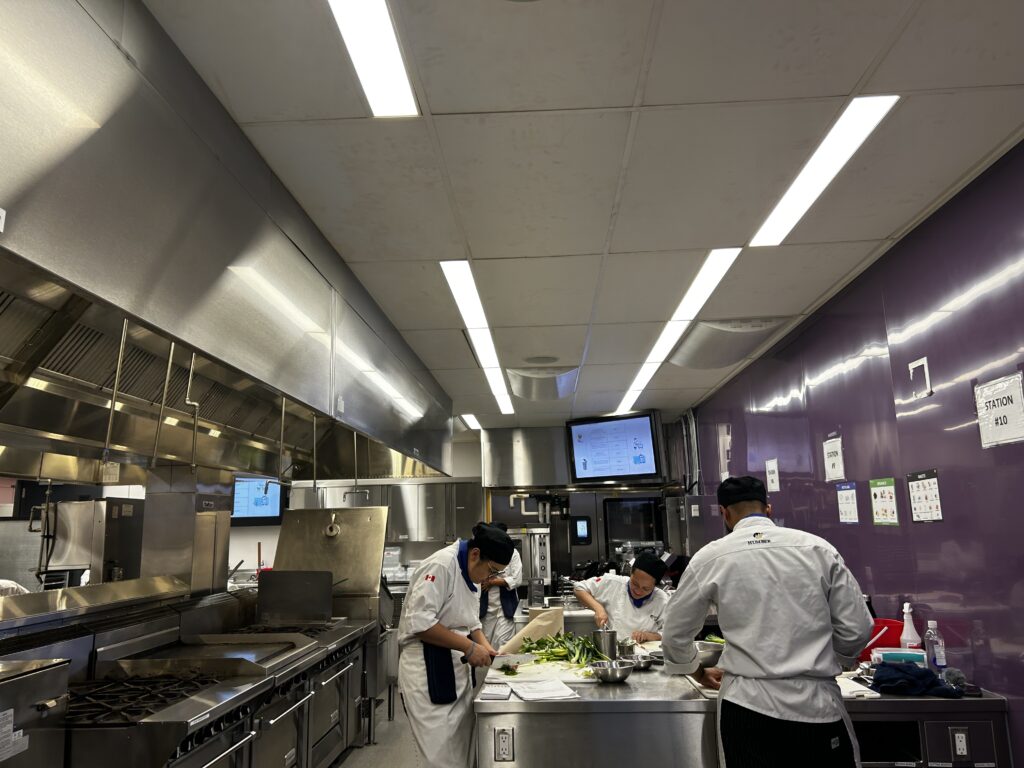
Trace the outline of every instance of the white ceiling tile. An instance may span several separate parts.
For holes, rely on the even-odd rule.
[[[547,414],[539,413],[537,414],[517,414],[515,426],[524,427],[556,427],[563,426],[569,417],[557,414]]]
[[[544,113],[438,117],[435,123],[473,256],[485,258],[599,253],[603,250],[629,122],[628,113]]]
[[[478,363],[463,332],[449,329],[450,330],[406,330],[402,334],[410,346],[427,368],[434,372],[441,370],[460,370],[478,368]]]
[[[640,395],[634,407],[639,410],[654,409],[664,411],[664,417],[668,419],[673,418],[696,404],[710,390],[706,389],[676,389],[672,390],[646,390]]]
[[[700,105],[647,112],[641,115],[612,243],[613,252],[651,251],[738,246],[748,241],[825,134],[842,105],[840,98],[808,101]]]
[[[763,248],[745,248],[700,313],[700,319],[760,318],[800,315],[863,262],[881,244],[876,241],[787,246]]]
[[[597,286],[600,256],[570,256],[553,258],[476,260],[473,264],[474,275],[489,324],[493,327],[548,326],[585,324],[589,322]]]
[[[618,364],[631,363],[640,364],[644,361],[664,327],[664,323],[634,323],[632,324],[596,324],[592,326],[590,344],[585,362],[587,365],[596,364]]]
[[[628,106],[632,103],[642,61],[652,0],[597,0],[527,3],[483,2],[479,0],[401,0],[393,5],[399,10],[404,41],[417,65],[432,113],[534,110],[565,108]]]
[[[573,418],[611,414],[617,408],[622,399],[624,391],[610,391],[606,392],[593,392],[577,393],[573,409]]]
[[[466,395],[491,395],[491,391],[482,369],[478,368],[471,369],[431,370],[432,374],[448,395],[454,398]]]
[[[571,396],[559,400],[537,401],[531,401],[513,396],[513,403],[516,414],[524,416],[540,414],[568,418],[571,412],[573,400]]]
[[[254,3],[250,0],[144,0],[147,6],[231,115],[240,123],[250,122],[359,117],[367,117],[361,90],[328,4],[317,0],[295,0]]]
[[[551,366],[576,366],[580,364],[586,336],[587,326],[568,326],[525,327],[515,328],[493,328],[493,337],[501,364],[505,367],[527,367],[535,364],[527,362],[526,358],[537,356],[549,356],[559,358]]]
[[[453,398],[453,408],[452,412],[456,414],[471,413],[477,416],[479,420],[483,423],[482,415],[493,415],[500,414],[500,410],[494,397],[490,394],[482,394],[478,395],[461,395]]]
[[[925,0],[904,32],[874,73],[865,90],[871,92],[906,92],[910,90],[1012,84],[1024,84],[1024,4],[1018,0],[986,0],[982,2],[964,2],[960,0]]]
[[[502,415],[497,412],[492,414],[476,415],[483,429],[501,429],[519,426],[517,415]]]
[[[432,261],[410,262],[358,262],[350,265],[359,280],[368,290],[381,308],[399,330],[422,329],[462,329],[463,323],[439,264]]]
[[[632,253],[612,254],[606,257],[598,299],[595,322],[614,323],[669,320],[707,256],[708,250],[647,253]]]
[[[1008,89],[987,89],[939,94],[911,95],[900,101],[787,238],[788,243],[884,239],[899,232],[948,190],[966,181],[986,156],[1024,122],[1024,88]]]
[[[652,390],[706,390],[716,386],[724,380],[737,369],[738,365],[716,369],[703,369],[683,368],[675,365],[670,362],[665,362],[649,383],[647,389]]]
[[[390,260],[437,260],[465,258],[465,250],[448,200],[437,161],[423,119],[396,119],[264,124],[244,128],[250,140],[347,262]]]
[[[852,90],[874,59],[882,52],[889,36],[910,4],[909,0],[774,0],[768,3],[752,3],[747,0],[690,0],[665,3],[645,95],[645,104],[674,104],[845,95]]]
[[[624,392],[637,374],[639,368],[638,364],[605,365],[593,364],[586,364],[581,370],[577,390],[577,402],[582,394],[613,392]]]

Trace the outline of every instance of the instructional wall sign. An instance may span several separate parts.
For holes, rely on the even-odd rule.
[[[942,515],[939,493],[937,473],[936,469],[907,474],[908,490],[911,502],[912,522],[930,522],[943,520]]]
[[[823,451],[825,466],[825,480],[828,482],[839,480],[845,480],[845,471],[843,458],[842,441],[842,437],[834,437],[823,442]]]
[[[859,522],[859,516],[857,504],[856,489],[856,485],[853,481],[846,483],[840,483],[836,485],[839,513],[839,519],[841,523],[855,524]]]
[[[870,479],[869,484],[870,489],[873,521],[875,525],[898,525],[897,507],[895,493],[895,478]]]
[[[777,492],[781,490],[779,472],[778,459],[774,458],[766,460],[766,488],[767,492]]]
[[[695,517],[695,518],[700,516],[700,509],[698,504],[692,504],[691,507],[691,517]]]
[[[989,382],[977,385],[975,389],[976,404],[981,441],[983,448],[1024,440],[1024,389],[1021,371],[1012,375]]]

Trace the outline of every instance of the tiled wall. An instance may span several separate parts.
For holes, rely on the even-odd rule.
[[[918,228],[768,354],[697,409],[704,489],[712,493],[722,473],[765,475],[765,459],[779,458],[782,490],[770,496],[777,515],[789,525],[822,535],[839,548],[881,614],[898,618],[898,604],[905,598],[915,603],[920,631],[929,617],[938,619],[950,649],[951,662],[983,685],[1010,697],[1013,738],[1018,755],[1024,746],[1024,589],[1024,443],[981,448],[973,386],[1024,370],[1024,145],[1018,146]],[[822,443],[833,433],[842,437],[847,480],[856,482],[860,523],[840,524],[835,483],[825,481]],[[937,468],[943,521],[912,523],[906,474]],[[869,481],[894,476],[899,526],[873,525]],[[908,365],[927,356],[934,395],[915,400],[915,386],[923,390],[921,371],[911,381]],[[724,467],[719,445],[728,444],[728,465]]]

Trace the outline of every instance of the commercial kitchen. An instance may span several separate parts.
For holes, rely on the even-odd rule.
[[[585,585],[628,575],[628,599],[651,554],[671,612],[690,564],[728,541],[718,485],[728,478],[756,477],[778,530],[814,533],[845,562],[879,631],[837,679],[862,766],[1007,766],[1024,763],[1024,196],[1024,2],[938,0],[271,0],[1,0],[0,5],[0,768],[307,768],[432,765],[415,736],[412,690],[399,672],[409,618],[439,557],[458,558],[467,589],[474,556],[507,585],[498,608],[511,636],[464,700],[472,739],[467,767],[720,766],[719,692],[700,675],[730,653],[730,627],[712,604],[698,633],[675,639],[698,652],[699,672],[679,675],[659,642],[607,626]],[[881,668],[926,675],[937,695],[880,686]],[[481,554],[479,530],[512,545],[523,574]],[[770,617],[758,631],[799,643],[809,628]],[[929,633],[924,653],[899,640],[911,622],[922,636],[934,621],[946,648]]]

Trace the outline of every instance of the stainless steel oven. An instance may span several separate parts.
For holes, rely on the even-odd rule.
[[[34,768],[63,765],[65,745],[64,721],[68,700],[68,661],[63,659],[0,662],[0,762],[6,768]]]
[[[252,741],[250,768],[305,768],[308,764],[306,753],[307,749],[306,720],[310,702],[316,694],[308,688],[305,674],[295,677],[272,690],[258,705],[254,717],[255,736]]]
[[[535,580],[542,581],[546,587],[551,584],[552,577],[550,535],[550,527],[525,527],[521,528],[509,528],[508,533],[521,557],[523,566],[523,583]]]
[[[353,681],[358,681],[362,671],[362,656],[357,642],[335,652],[319,665],[311,678],[313,698],[310,703],[309,716],[309,735],[311,746],[310,768],[324,768],[333,764],[353,741],[355,733],[351,725],[351,694]]]

